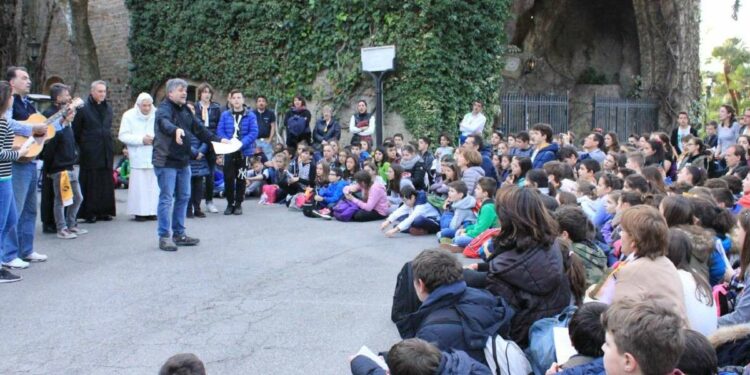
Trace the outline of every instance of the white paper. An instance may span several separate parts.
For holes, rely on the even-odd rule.
[[[556,362],[560,364],[567,362],[571,357],[577,354],[577,352],[570,341],[569,332],[567,327],[553,327],[553,338],[555,346],[556,358]]]
[[[362,355],[372,360],[379,366],[385,370],[388,370],[388,367],[384,360],[379,356],[374,353],[366,346],[362,346],[359,351],[355,354],[355,357],[361,355]]]
[[[242,142],[236,138],[232,138],[228,144],[217,142],[212,142],[213,147],[216,154],[219,155],[228,154],[234,152],[238,150],[242,147]]]

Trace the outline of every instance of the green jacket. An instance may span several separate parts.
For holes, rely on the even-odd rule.
[[[378,168],[378,172],[379,176],[383,179],[383,181],[387,183],[388,181],[388,171],[390,167],[390,163],[388,162],[384,162],[382,166]]]
[[[476,223],[466,227],[466,235],[470,237],[474,238],[486,230],[498,226],[498,221],[497,214],[496,214],[494,201],[490,199],[483,201],[483,203],[478,214]]]

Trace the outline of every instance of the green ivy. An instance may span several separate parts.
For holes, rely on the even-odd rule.
[[[480,0],[469,2],[446,0],[420,0],[401,2],[382,0],[288,0],[230,1],[198,0],[190,2],[137,0],[125,0],[131,15],[129,46],[134,62],[131,78],[132,92],[153,91],[167,79],[178,76],[207,81],[224,90],[240,88],[251,94],[260,93],[287,106],[295,93],[324,100],[338,109],[344,106],[361,85],[372,86],[372,79],[360,70],[360,47],[393,44],[397,45],[397,68],[385,82],[385,101],[389,111],[396,111],[405,118],[407,129],[414,134],[435,137],[441,132],[456,133],[457,124],[474,99],[497,104],[503,62],[501,56],[506,40],[503,28],[508,15],[509,0]],[[312,84],[317,74],[326,69],[333,93],[313,92]]]

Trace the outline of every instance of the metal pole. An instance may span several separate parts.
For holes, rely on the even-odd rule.
[[[373,78],[375,82],[376,98],[376,110],[375,114],[376,118],[376,135],[374,145],[378,146],[382,146],[383,136],[383,92],[382,85],[383,77],[387,72],[368,72]]]

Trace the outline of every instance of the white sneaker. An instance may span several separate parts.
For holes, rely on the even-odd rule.
[[[76,227],[71,227],[73,228],[68,228],[68,231],[74,234],[78,235],[87,234],[88,232],[88,230]]]
[[[23,260],[30,263],[43,262],[47,261],[48,257],[47,255],[36,253],[38,252],[32,252],[32,253],[25,257]]]
[[[14,269],[25,269],[29,267],[29,263],[24,261],[19,258],[16,258],[12,260],[13,261],[2,263],[3,267]]]
[[[73,239],[77,238],[77,234],[73,233],[67,229],[63,229],[59,231],[58,230],[57,236],[58,238],[63,239]]]
[[[206,209],[211,213],[216,213],[220,212],[218,210],[212,201],[208,201],[207,203],[206,201]]]

